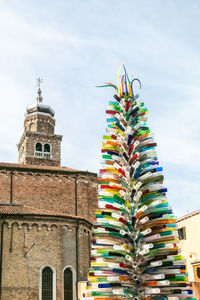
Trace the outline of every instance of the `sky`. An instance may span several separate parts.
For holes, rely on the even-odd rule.
[[[160,163],[164,167],[165,184],[168,188],[168,198],[177,217],[200,209],[200,158],[200,123],[199,119],[200,105],[200,0],[123,0],[56,0],[33,0],[0,0],[0,103],[1,107],[0,128],[0,162],[18,162],[17,145],[23,132],[24,114],[27,106],[35,102],[37,94],[36,78],[43,78],[42,90],[44,103],[49,105],[55,110],[56,126],[55,133],[63,135],[62,150],[62,166],[95,172],[99,170],[102,139],[106,126],[106,110],[108,101],[113,99],[114,89],[110,88],[99,89],[95,87],[107,81],[117,83],[117,73],[121,63],[124,63],[129,74],[140,79],[142,83],[142,90],[135,84],[135,93],[139,93],[149,111],[148,125],[154,133],[158,144],[157,150]]]

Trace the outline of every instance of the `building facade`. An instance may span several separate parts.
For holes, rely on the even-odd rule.
[[[178,219],[178,227],[180,242],[181,251],[182,255],[186,258],[186,261],[188,273],[188,278],[189,280],[192,284],[195,295],[197,299],[200,299],[200,235],[199,231],[200,225],[200,210],[188,214]]]
[[[0,251],[0,300],[73,300],[77,299],[78,282],[86,280],[89,264],[91,231],[94,212],[97,202],[96,192],[97,188],[96,174],[86,171],[77,170],[60,166],[61,158],[61,146],[62,136],[54,133],[55,121],[54,112],[50,106],[43,104],[40,88],[36,103],[28,107],[25,114],[24,131],[18,145],[19,159],[19,164],[0,163],[0,238],[1,242]]]

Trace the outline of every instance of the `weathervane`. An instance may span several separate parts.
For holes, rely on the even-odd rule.
[[[38,78],[37,80],[36,78],[37,85],[39,88],[39,90],[43,81],[43,79],[42,78]]]

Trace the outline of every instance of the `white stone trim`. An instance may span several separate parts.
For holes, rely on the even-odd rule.
[[[38,111],[31,113],[25,115],[27,116],[31,116],[35,114],[47,116],[48,115],[54,120],[56,119],[53,117],[52,116],[50,113],[46,112],[39,112]]]
[[[54,268],[50,265],[44,265],[40,268],[39,277],[39,300],[42,300],[42,270],[46,267],[50,267],[52,269],[53,273],[53,300],[56,300],[56,272],[55,268]]]
[[[65,269],[70,268],[72,272],[72,278],[73,294],[73,300],[76,300],[77,299],[76,294],[76,271],[71,265],[67,265],[63,268],[62,277],[62,288],[63,300],[64,298],[64,273]]]
[[[46,158],[42,157],[37,156],[39,157],[32,155],[26,155],[26,158],[34,158],[43,159],[43,160]],[[49,160],[56,161],[60,161],[60,159],[53,158],[49,158]]]

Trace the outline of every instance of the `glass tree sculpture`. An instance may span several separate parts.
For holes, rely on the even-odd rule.
[[[134,95],[133,86],[136,81],[141,85],[138,79],[129,80],[124,66],[124,73],[121,77],[119,72],[118,87],[110,83],[104,85],[114,87],[116,91],[114,100],[110,101],[107,110],[107,124],[106,133],[103,137],[102,150],[102,166],[98,175],[98,208],[95,212],[91,250],[91,266],[88,272],[88,281],[86,298],[91,299],[140,299],[165,300],[190,299],[194,296],[188,281],[185,260],[180,254],[178,233],[176,219],[166,197],[167,188],[163,185],[164,176],[157,157],[155,139],[146,122],[148,110],[140,99],[138,94]]]

